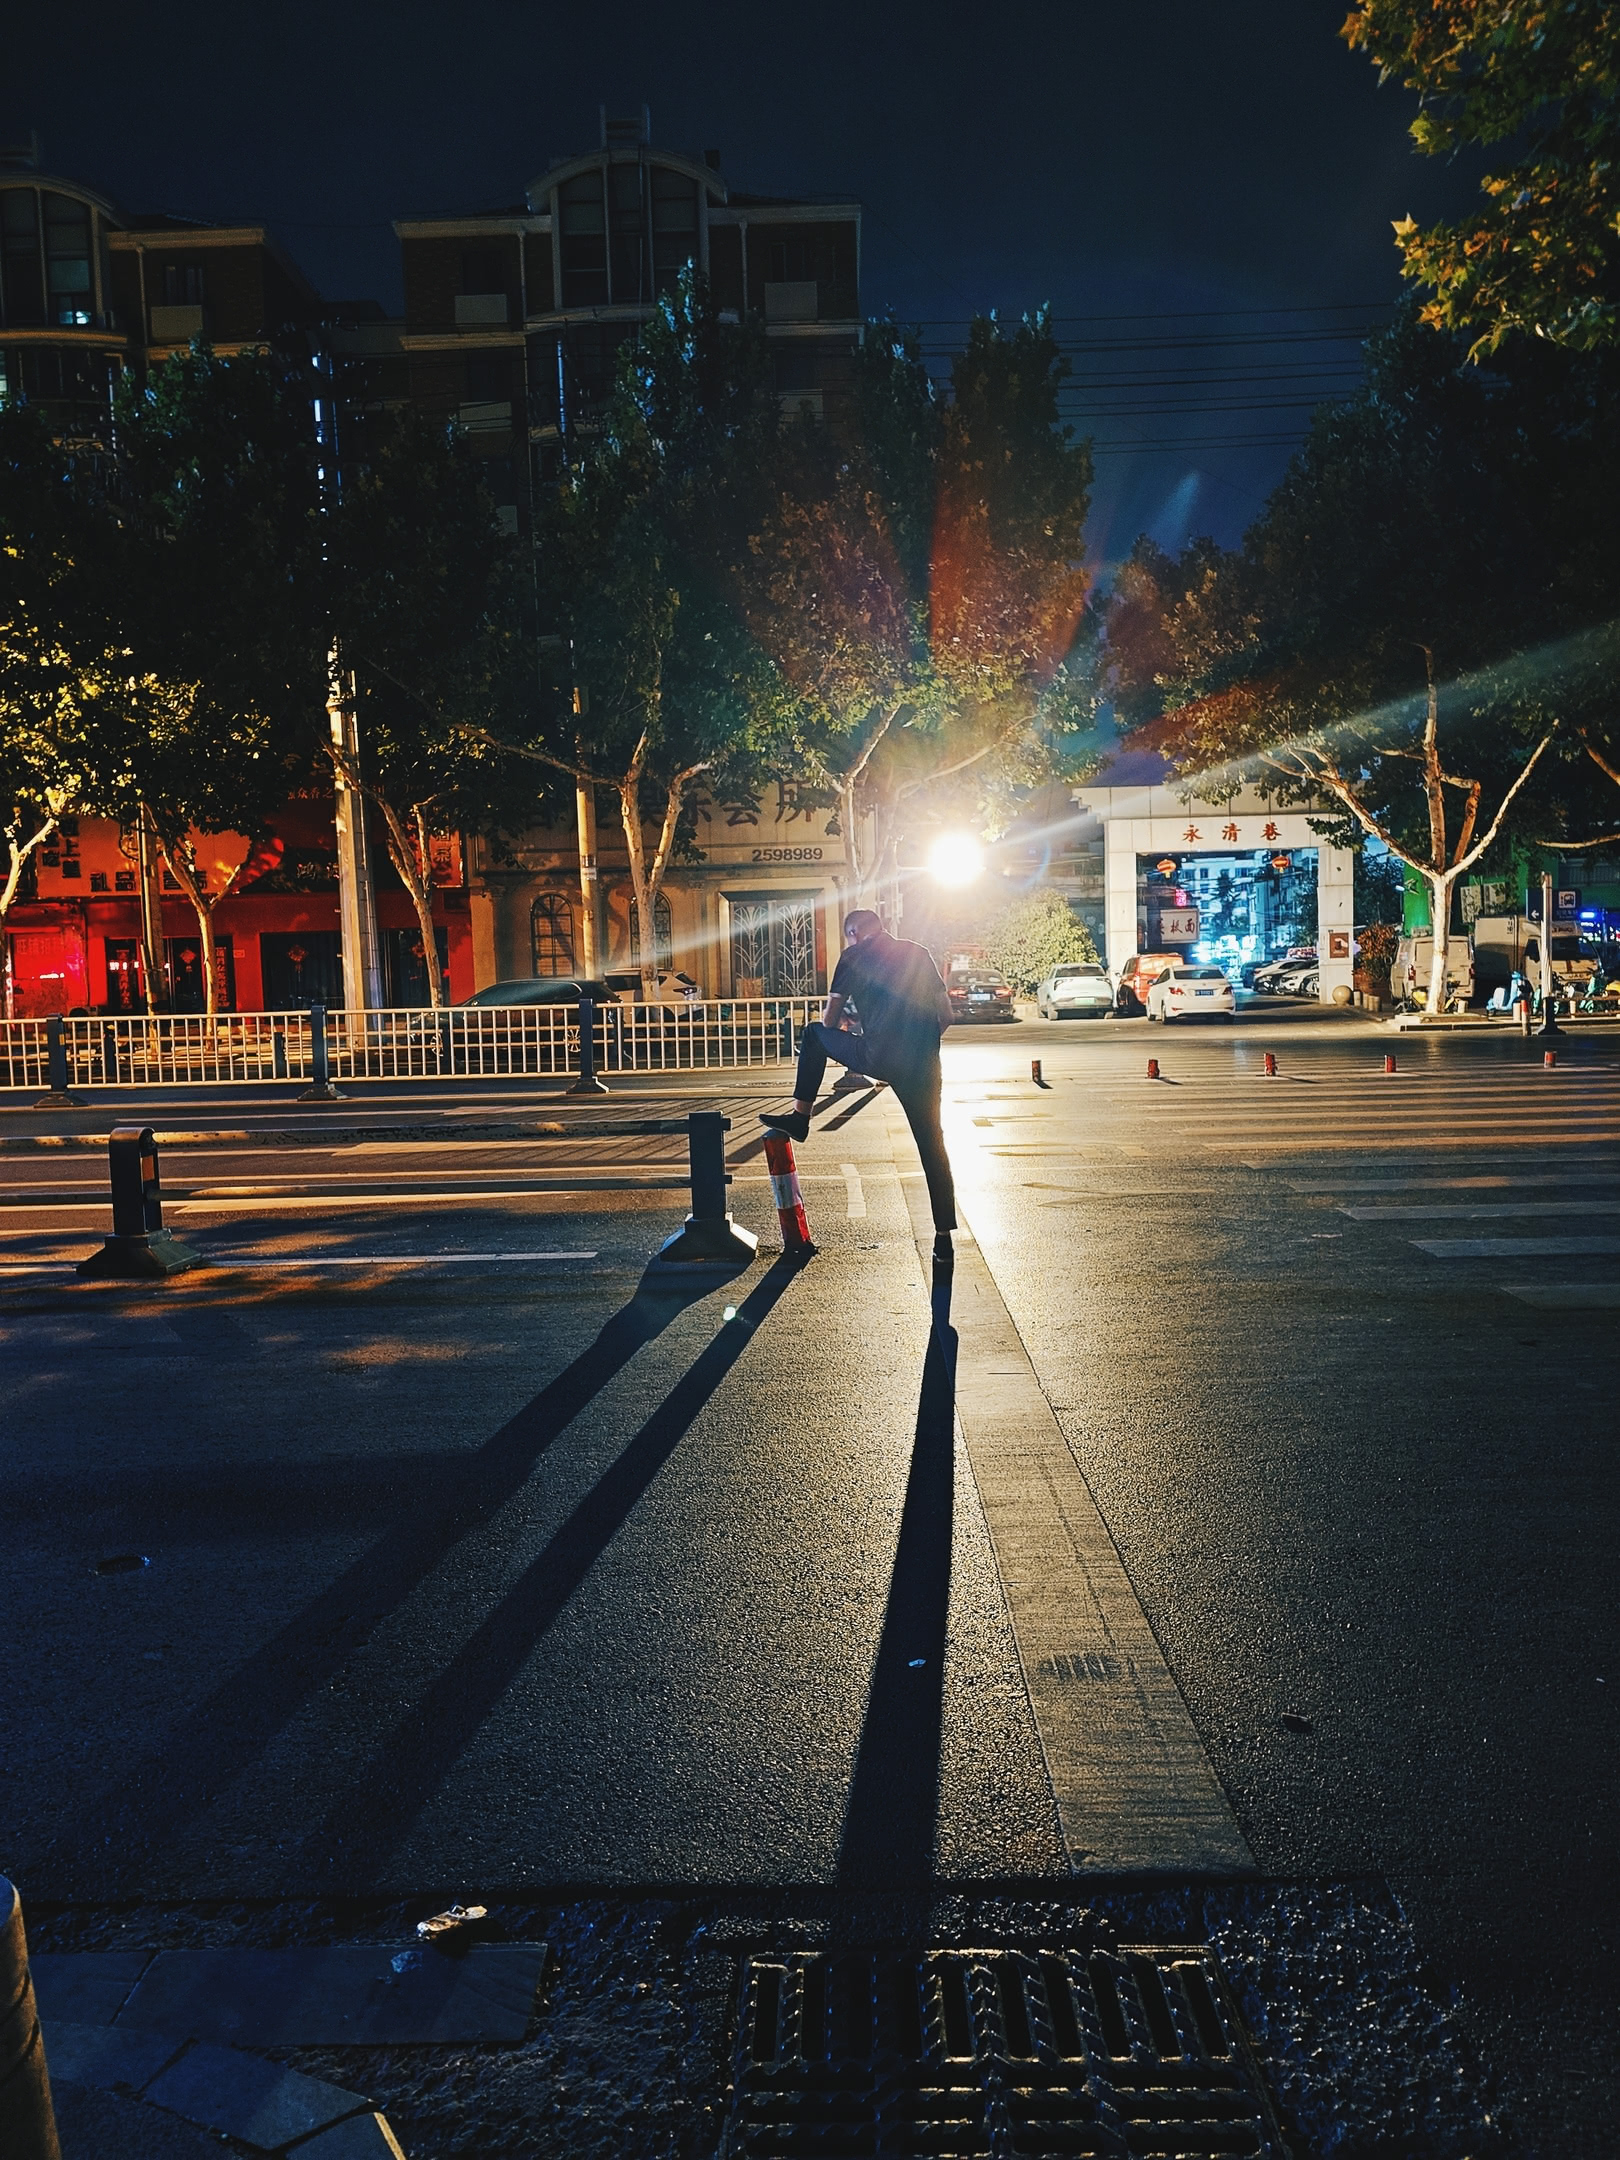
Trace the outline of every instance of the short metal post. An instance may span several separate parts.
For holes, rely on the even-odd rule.
[[[275,1027],[272,1036],[273,1078],[283,1079],[288,1077],[288,1064],[285,1031],[283,1027]]]
[[[47,1062],[48,1089],[33,1103],[32,1108],[76,1107],[78,1099],[70,1092],[67,1050],[62,1016],[53,1014],[46,1020]]]
[[[579,1062],[578,1077],[567,1093],[575,1095],[600,1095],[610,1092],[596,1076],[596,1034],[597,1004],[592,998],[582,998],[578,1008]]]
[[[692,1112],[688,1117],[691,1211],[682,1229],[667,1241],[656,1256],[655,1265],[709,1263],[746,1264],[756,1256],[758,1240],[753,1234],[736,1226],[725,1207],[730,1179],[725,1166],[725,1136],[731,1121],[720,1112]]]
[[[126,1124],[115,1128],[109,1138],[109,1172],[114,1229],[99,1251],[78,1266],[79,1275],[95,1278],[161,1279],[201,1264],[200,1256],[174,1239],[163,1224],[158,1150],[152,1128]]]
[[[10,2160],[61,2160],[43,2040],[30,1975],[21,1904],[13,1883],[0,1875],[0,2151]]]
[[[104,1085],[115,1086],[118,1082],[117,1028],[113,1021],[105,1021],[102,1030],[102,1077]]]
[[[324,1004],[313,1004],[310,1010],[312,1083],[297,1100],[325,1102],[342,1100],[341,1094],[330,1082],[327,1029],[327,1013]]]

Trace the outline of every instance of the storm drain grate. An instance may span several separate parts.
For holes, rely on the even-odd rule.
[[[1271,2114],[1212,1957],[1202,1948],[1159,1947],[1111,1952],[938,1950],[910,1956],[872,1952],[754,1955],[743,1968],[726,2154],[738,2160],[864,2160],[864,2156],[908,2155],[917,2160],[1154,2156],[1154,2160],[1206,2160],[1229,2155],[1282,2156]]]

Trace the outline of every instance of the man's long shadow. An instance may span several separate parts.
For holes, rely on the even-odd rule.
[[[866,1889],[922,1886],[933,1878],[940,1795],[944,1673],[951,1579],[953,1535],[956,1333],[949,1323],[953,1270],[949,1262],[934,1265],[933,1320],[920,1393],[914,1445],[884,1620],[844,1823],[837,1869],[839,1886]]]
[[[527,1569],[358,1772],[343,1798],[304,1842],[310,1857],[339,1856],[346,1887],[355,1887],[400,1845],[541,1638],[566,1605],[801,1268],[798,1257],[782,1255],[540,1551]]]
[[[131,1765],[117,1787],[76,1818],[34,1862],[35,1879],[83,1864],[119,1867],[204,1813],[263,1752],[298,1711],[456,1546],[524,1484],[540,1456],[637,1353],[666,1329],[687,1306],[716,1287],[714,1272],[688,1283],[650,1270],[629,1302],[606,1322],[593,1342],[468,1459],[450,1465],[399,1523],[164,1735],[145,1759]],[[732,1322],[679,1385],[676,1397],[712,1370],[713,1354],[725,1343],[733,1360],[747,1339],[747,1329]],[[779,1262],[759,1284],[742,1312],[774,1303],[794,1269]]]

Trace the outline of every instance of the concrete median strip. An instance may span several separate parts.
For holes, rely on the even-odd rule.
[[[424,1946],[349,1946],[271,1951],[240,1949],[36,1954],[32,1964],[50,2068],[57,2081],[137,2098],[259,2152],[332,2160],[400,2160],[401,2147],[367,2096],[245,2051],[254,2048],[313,2046],[517,2046],[527,2035],[549,1952],[542,1943],[477,1944],[455,1956]]]
[[[1018,1332],[978,1246],[957,1242],[951,1315],[957,1333],[956,1410],[984,1512],[1070,1866],[1078,1874],[1243,1875],[1256,1866],[1096,1505],[1043,1392]],[[933,1241],[926,1200],[913,1182],[904,1183],[923,1254]]]

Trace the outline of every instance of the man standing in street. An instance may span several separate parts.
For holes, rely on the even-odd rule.
[[[808,1024],[802,1040],[791,1110],[781,1113],[760,1113],[763,1124],[803,1142],[829,1056],[858,1073],[887,1081],[906,1113],[918,1149],[929,1192],[935,1230],[934,1258],[949,1261],[956,1219],[953,1180],[941,1130],[940,1036],[952,1018],[948,992],[928,951],[919,944],[891,937],[874,911],[857,908],[843,922],[847,946],[834,973],[822,1020]],[[853,1003],[862,1017],[860,1034],[840,1025],[846,1003]]]

